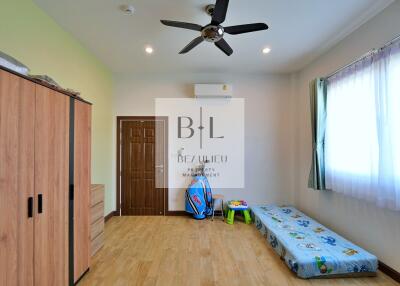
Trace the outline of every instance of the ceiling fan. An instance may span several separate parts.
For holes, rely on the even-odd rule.
[[[223,39],[224,33],[234,35],[258,31],[269,29],[265,23],[259,23],[240,25],[225,27],[221,25],[225,20],[229,4],[229,0],[217,0],[215,5],[208,5],[206,8],[207,13],[212,17],[211,23],[205,26],[190,23],[165,20],[161,20],[161,23],[168,26],[192,30],[201,32],[201,36],[196,38],[180,51],[180,54],[185,54],[204,41],[212,42],[229,57],[234,52],[227,42]]]

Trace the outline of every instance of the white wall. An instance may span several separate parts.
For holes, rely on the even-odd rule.
[[[115,75],[114,112],[115,116],[154,115],[155,110],[154,99],[158,97],[175,98],[193,97],[193,83],[232,83],[234,87],[234,97],[245,98],[245,188],[234,190],[215,190],[215,192],[223,193],[229,198],[245,199],[252,203],[283,203],[287,202],[294,180],[293,144],[294,140],[292,129],[293,114],[291,93],[288,76],[201,74],[161,74],[141,75],[134,74],[130,75]],[[182,186],[182,189],[171,189],[169,193],[169,210],[184,210],[184,190],[187,186]]]
[[[330,51],[319,59],[310,65],[293,78],[298,81],[296,96],[296,114],[295,118],[296,142],[295,157],[297,174],[295,187],[292,197],[296,206],[329,227],[356,243],[374,253],[378,258],[400,272],[400,213],[378,208],[371,204],[358,200],[343,196],[333,192],[322,192],[307,189],[307,181],[310,168],[311,150],[311,137],[308,86],[309,81],[318,76],[324,76],[359,57],[369,50],[380,46],[400,34],[400,1],[396,1],[381,13],[358,29]]]

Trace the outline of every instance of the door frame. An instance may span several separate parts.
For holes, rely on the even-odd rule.
[[[169,164],[168,155],[168,116],[117,116],[117,128],[116,138],[117,136],[116,161],[117,164],[116,169],[116,210],[114,214],[116,216],[121,216],[121,179],[121,139],[122,131],[121,126],[124,121],[150,120],[158,120],[164,122],[165,130],[165,143],[164,147],[165,161],[164,167],[165,181],[166,188],[163,188],[164,196],[164,216],[167,216],[169,212],[168,203],[169,192],[168,183],[168,162]]]

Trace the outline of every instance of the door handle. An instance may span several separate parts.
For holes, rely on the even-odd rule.
[[[38,213],[42,213],[43,211],[43,196],[42,194],[38,194]]]
[[[159,165],[154,167],[158,170],[159,170],[160,173],[163,173],[164,167],[164,165]]]
[[[33,216],[33,197],[29,197],[28,200],[28,218],[32,218]]]

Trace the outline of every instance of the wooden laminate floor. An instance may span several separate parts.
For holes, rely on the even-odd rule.
[[[281,286],[292,285],[367,286],[399,285],[387,276],[380,272],[377,277],[367,278],[322,279],[304,280],[297,278],[285,265],[266,242],[254,226],[238,222],[231,226],[218,219],[199,221],[186,217],[114,217],[106,223],[105,234],[105,245],[95,256],[92,260],[90,272],[81,281],[78,286],[93,285],[122,285],[172,285],[176,286],[217,285],[274,285]]]

